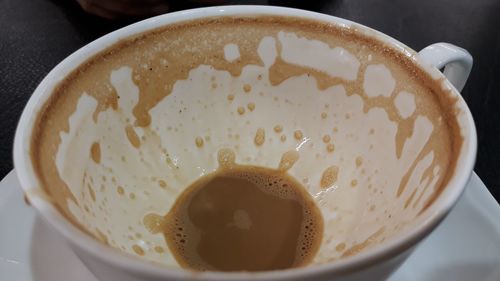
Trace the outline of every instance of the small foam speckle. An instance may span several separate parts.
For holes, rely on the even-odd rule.
[[[195,138],[195,143],[198,148],[204,147],[203,146],[204,143],[203,138],[199,137],[198,137]]]
[[[255,103],[251,102],[247,104],[247,106],[248,110],[253,111],[255,108]]]
[[[243,115],[245,112],[245,108],[241,106],[240,105],[237,109],[237,111],[239,115]]]
[[[329,143],[331,139],[332,138],[328,135],[324,135],[322,139],[324,143]]]
[[[331,153],[334,152],[335,148],[334,144],[329,143],[326,147],[327,151]]]
[[[138,245],[134,244],[132,247],[133,251],[138,255],[140,256],[144,256],[145,253],[143,249]]]
[[[247,84],[246,83],[243,87],[243,89],[245,93],[249,93],[250,92],[252,88],[251,85]]]
[[[294,133],[294,138],[298,140],[301,140],[303,138],[303,134],[301,130],[295,130]]]
[[[123,195],[125,192],[123,187],[122,186],[118,186],[117,189],[117,191],[119,195]]]

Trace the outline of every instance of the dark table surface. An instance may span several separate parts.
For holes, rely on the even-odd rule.
[[[479,149],[475,170],[487,186],[496,199],[500,201],[500,86],[500,0],[423,0],[419,1],[391,0],[331,0],[261,1],[226,1],[227,4],[255,4],[289,6],[316,11],[348,19],[368,26],[390,35],[416,50],[436,42],[448,42],[462,47],[468,50],[474,58],[474,68],[462,93],[474,116],[478,132]],[[12,147],[15,128],[23,107],[39,82],[57,63],[82,46],[107,33],[137,20],[108,21],[84,13],[73,0],[0,0],[0,179],[12,169]],[[197,6],[180,0],[176,0],[171,10],[178,10]]]

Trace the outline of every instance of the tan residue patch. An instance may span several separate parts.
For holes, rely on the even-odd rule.
[[[322,112],[321,114],[321,118],[324,119],[328,118],[327,117],[327,113],[326,112]]]
[[[158,252],[156,253],[161,254],[165,252],[166,251],[162,248],[164,247],[159,246],[155,246],[154,248],[155,252]]]
[[[286,135],[281,135],[280,138],[281,142],[285,142],[287,138]]]
[[[276,133],[279,133],[283,131],[283,127],[281,125],[277,125],[273,128]]]
[[[231,94],[227,96],[227,100],[232,101],[234,100],[235,96],[232,94]]]

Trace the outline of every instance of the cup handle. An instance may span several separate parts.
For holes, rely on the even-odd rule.
[[[460,47],[447,43],[436,43],[423,48],[418,54],[423,61],[423,62],[431,65],[439,69],[444,68],[443,73],[459,92],[463,89],[471,70],[473,63],[473,59],[468,51]]]

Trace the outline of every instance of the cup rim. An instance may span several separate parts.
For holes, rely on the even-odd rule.
[[[339,274],[356,271],[389,259],[412,247],[435,228],[456,203],[471,175],[475,161],[477,148],[477,137],[474,122],[470,111],[462,97],[441,72],[435,68],[422,62],[415,51],[389,36],[360,24],[334,16],[292,8],[251,5],[241,5],[239,6],[219,6],[174,12],[143,20],[107,34],[80,48],[62,61],[50,71],[34,91],[23,111],[16,130],[13,153],[14,157],[14,164],[20,184],[34,208],[60,233],[75,246],[115,267],[124,268],[143,274],[165,278],[193,278],[193,273],[184,269],[167,267],[154,264],[115,249],[100,242],[86,234],[66,219],[53,204],[35,196],[30,196],[29,190],[41,188],[31,161],[30,151],[31,139],[35,121],[39,111],[52,94],[54,87],[72,71],[94,55],[122,40],[134,35],[149,31],[165,25],[203,18],[219,16],[246,16],[269,15],[291,17],[299,17],[323,22],[342,27],[354,27],[359,31],[382,41],[413,60],[415,64],[431,75],[440,77],[458,100],[457,106],[465,115],[462,121],[458,120],[464,142],[458,157],[454,173],[438,198],[427,211],[432,212],[426,219],[400,236],[383,243],[379,246],[356,255],[330,263],[286,270],[255,272],[208,272],[196,273],[196,278],[210,280],[233,280],[249,278],[258,279],[283,279],[309,277],[324,274]]]

